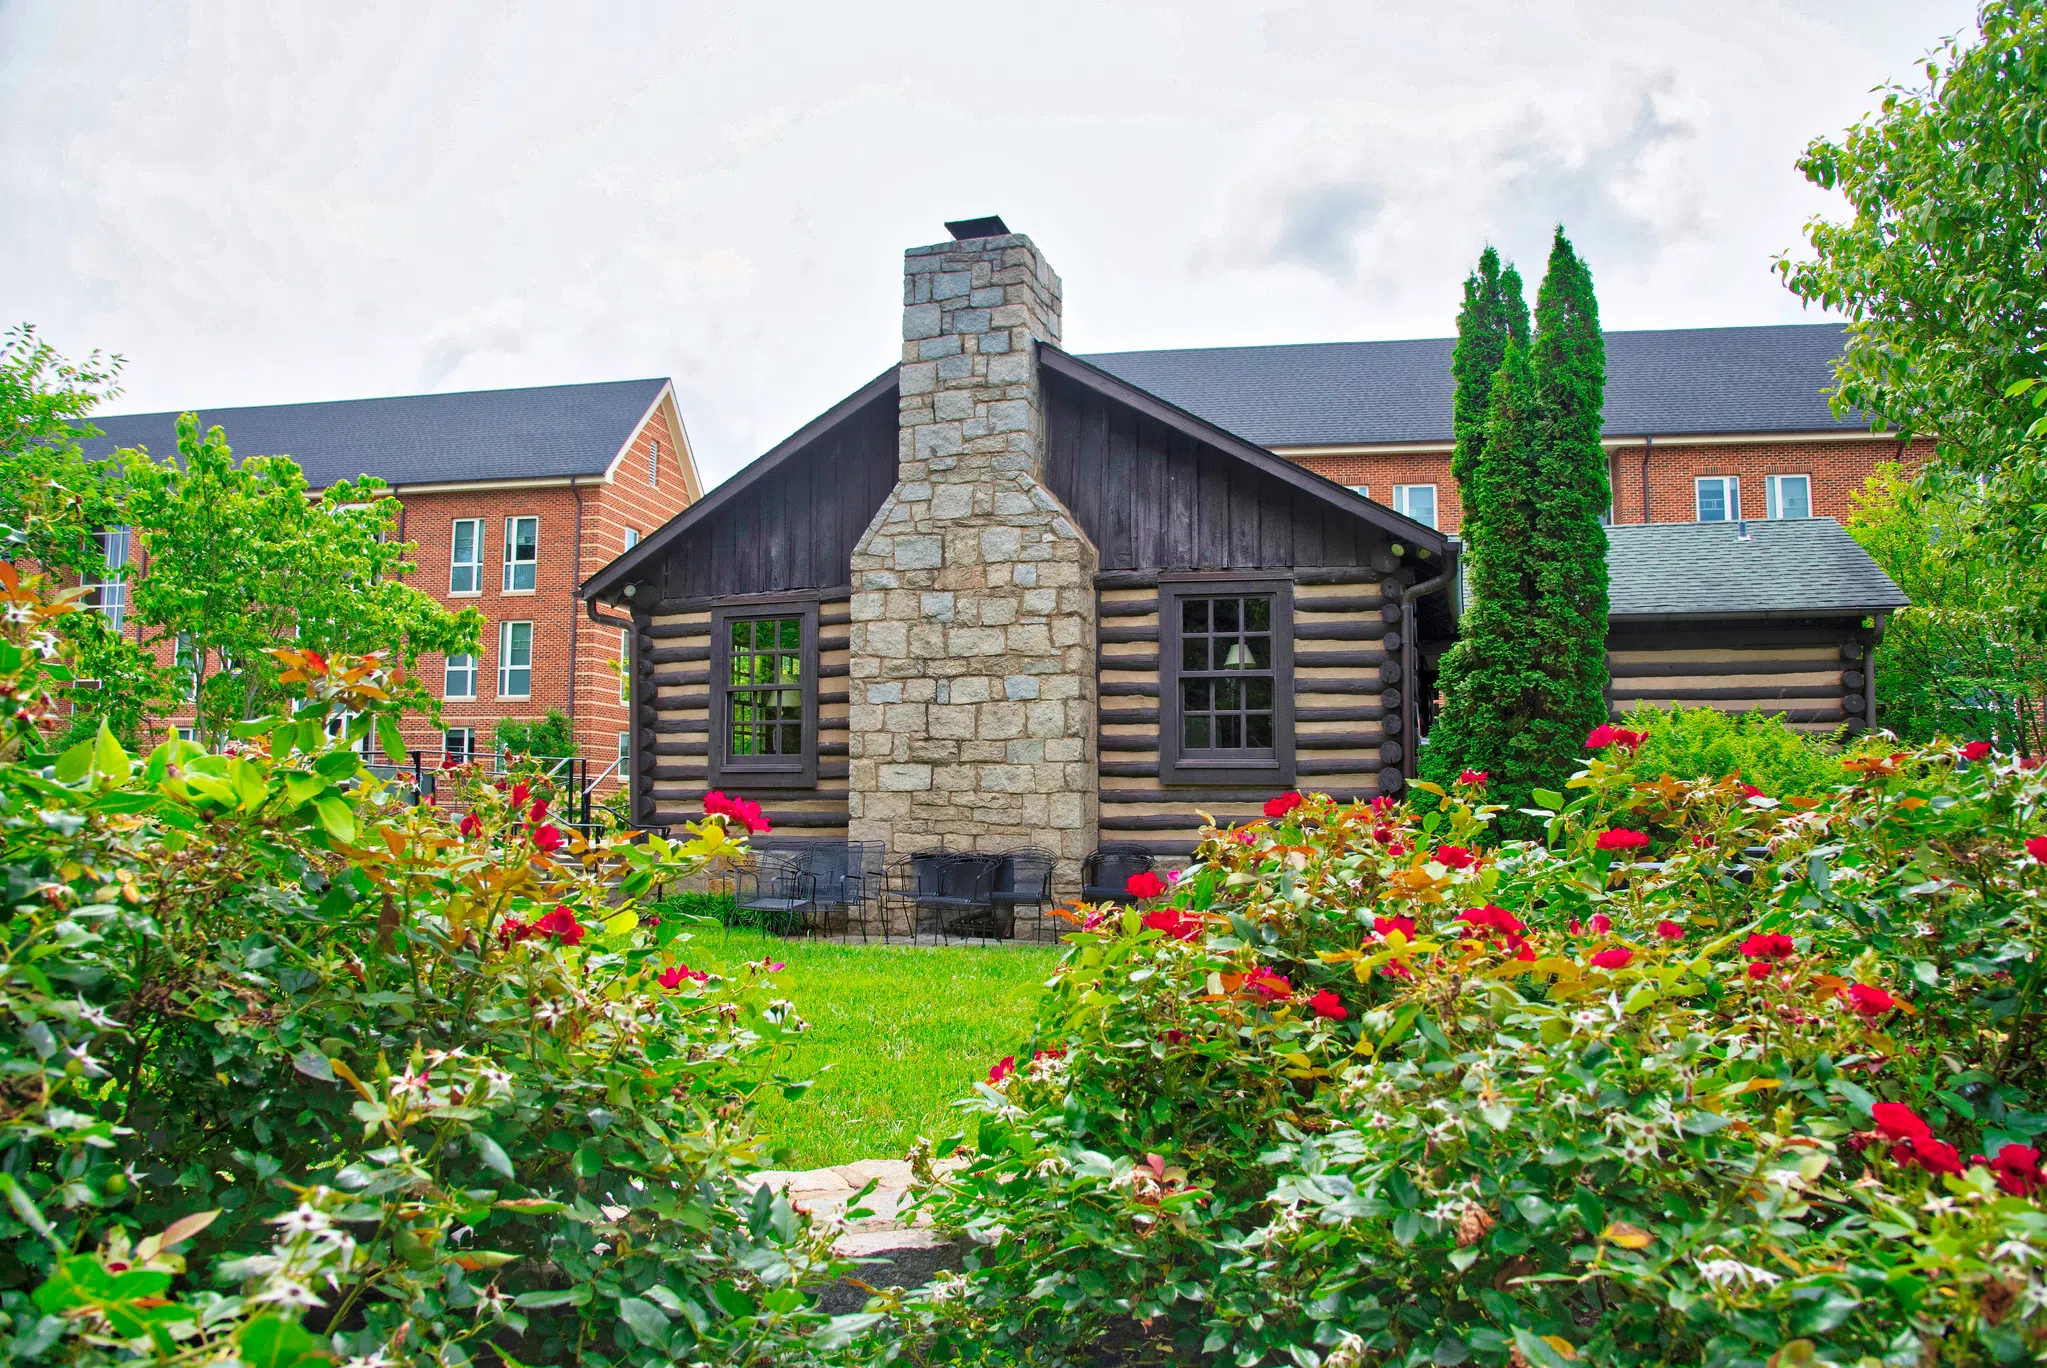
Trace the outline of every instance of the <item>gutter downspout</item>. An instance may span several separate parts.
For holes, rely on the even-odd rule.
[[[1651,510],[1650,475],[1650,463],[1653,444],[1653,436],[1645,434],[1644,439],[1641,469],[1641,484],[1644,516],[1642,522],[1646,525],[1653,521]]]
[[[578,654],[578,618],[571,611],[569,648],[570,670],[567,711],[572,742],[576,736],[576,704],[580,681],[580,662]],[[570,476],[569,490],[575,503],[574,527],[572,542],[574,549],[574,565],[572,583],[579,587],[581,583],[583,505],[576,476]]]
[[[1433,578],[1408,587],[1401,593],[1402,670],[1406,688],[1401,713],[1404,731],[1408,737],[1401,769],[1403,780],[1413,778],[1418,761],[1420,704],[1419,689],[1418,654],[1415,629],[1416,601],[1451,581],[1457,573],[1461,559],[1462,541],[1452,541],[1445,547],[1445,568]]]

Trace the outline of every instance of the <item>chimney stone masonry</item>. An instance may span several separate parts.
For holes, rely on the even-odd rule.
[[[1044,846],[1060,859],[1055,882],[1063,893],[1077,888],[1079,862],[1095,845],[1098,815],[1095,766],[1095,547],[1044,483],[1047,420],[1036,343],[1060,338],[1061,283],[1028,236],[1008,232],[907,250],[897,481],[852,556],[849,777],[850,837],[885,842],[891,857],[936,847],[989,852],[1024,845]]]

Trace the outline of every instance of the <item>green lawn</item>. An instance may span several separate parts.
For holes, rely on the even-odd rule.
[[[1014,1052],[1028,1030],[1034,1005],[1061,952],[1057,947],[980,948],[849,945],[786,940],[712,926],[692,929],[695,942],[728,968],[765,956],[787,964],[776,980],[810,1026],[784,1071],[817,1082],[795,1102],[776,1098],[762,1106],[761,1125],[774,1144],[790,1152],[777,1162],[797,1169],[869,1158],[902,1158],[920,1134],[935,1138],[960,1130],[960,1118],[949,1103],[970,1091],[998,1058]]]

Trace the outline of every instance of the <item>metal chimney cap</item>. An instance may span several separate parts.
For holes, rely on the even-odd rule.
[[[1737,524],[1737,540],[1744,541],[1749,541],[1751,538],[1750,529],[1746,520],[1740,520]]]
[[[1011,231],[1000,216],[991,216],[946,222],[945,226],[955,241],[960,241],[1009,235]]]

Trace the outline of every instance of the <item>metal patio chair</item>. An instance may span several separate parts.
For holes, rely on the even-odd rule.
[[[735,904],[744,918],[757,922],[764,934],[798,935],[808,930],[817,912],[816,877],[795,861],[773,854],[761,853],[750,867],[741,867],[733,872]]]
[[[1149,849],[1140,845],[1118,843],[1100,847],[1083,861],[1082,871],[1083,883],[1081,897],[1084,902],[1126,904],[1131,900],[1126,888],[1129,877],[1154,870],[1155,857]]]
[[[1057,858],[1051,851],[1035,847],[1025,847],[1003,853],[1001,866],[990,896],[995,912],[995,935],[1001,939],[1016,939],[1018,916],[1027,909],[1033,913],[1033,939],[1043,939],[1045,911],[1052,905],[1052,880]]]

